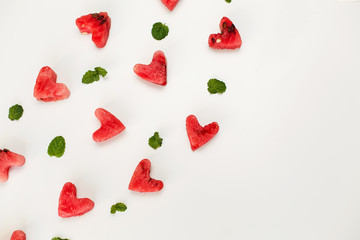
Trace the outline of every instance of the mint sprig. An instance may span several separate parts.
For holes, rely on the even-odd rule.
[[[156,22],[158,23],[153,24],[152,31],[151,30],[153,38],[157,40],[161,40],[165,38],[168,35],[169,31],[169,27],[164,24],[160,22]]]
[[[110,209],[111,214],[115,214],[117,212],[115,211],[123,212],[127,210],[127,206],[123,203],[119,202],[120,203],[117,203],[111,206],[111,211]]]
[[[11,121],[18,120],[22,117],[23,113],[23,111],[24,111],[22,106],[18,104],[16,104],[9,108],[9,112],[8,117]]]
[[[103,77],[105,77],[107,73],[107,71],[103,68],[99,67],[95,67],[95,71],[91,70],[87,71],[83,76],[82,81],[82,83],[88,84],[92,83],[96,81],[99,81],[100,77],[100,74]]]
[[[66,238],[67,239],[64,239],[59,237],[55,237],[51,239],[54,240],[70,240]]]
[[[208,85],[208,89],[209,93],[214,94],[218,93],[222,93],[226,91],[226,87],[225,83],[219,80],[215,79],[210,79],[207,84]]]
[[[228,3],[231,3],[232,0],[224,0]]]
[[[50,143],[47,151],[49,156],[54,156],[58,158],[62,157],[65,151],[66,143],[65,144],[65,140],[62,136],[58,136],[54,138]]]
[[[153,136],[149,138],[148,142],[149,146],[153,148],[153,149],[157,149],[157,148],[161,147],[163,139],[159,137],[159,133],[157,132],[155,132]]]

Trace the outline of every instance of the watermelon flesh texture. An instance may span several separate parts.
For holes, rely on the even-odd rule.
[[[17,154],[6,149],[1,150],[0,148],[0,182],[4,182],[8,180],[9,173],[9,169],[12,167],[17,166],[21,166],[25,164],[25,158],[21,155]]]
[[[122,122],[109,112],[102,108],[98,108],[95,112],[95,116],[100,120],[101,126],[98,130],[93,133],[93,140],[96,142],[101,142],[111,138],[115,136],[121,132],[125,129],[125,127],[122,123]]]
[[[200,125],[197,119],[194,115],[191,115],[187,117],[186,122],[186,127],[187,133],[190,143],[191,149],[194,151],[199,148],[205,144],[215,136],[219,130],[219,126],[217,122],[213,122],[203,127]]]
[[[82,16],[81,17],[76,19],[76,24],[79,30],[82,34],[92,34],[92,40],[98,48],[102,48],[106,45],[109,35],[111,24],[111,20],[107,13],[108,12],[102,12],[98,13],[94,13]]]
[[[163,182],[159,180],[156,180],[150,177],[150,173],[151,163],[148,159],[143,159],[137,166],[130,181],[128,189],[133,191],[142,192],[155,192],[160,191],[163,187]]]
[[[57,75],[50,67],[46,66],[42,68],[41,69],[36,80],[36,83],[34,89],[34,96],[37,100],[47,102],[56,101],[66,99],[70,96],[70,92],[64,83],[57,83]]]
[[[77,192],[76,188],[74,184],[70,182],[66,182],[60,194],[58,210],[58,215],[63,218],[66,218],[78,216],[82,215],[88,212],[94,208],[94,202],[88,198],[77,198]]]
[[[167,66],[165,54],[160,50],[154,53],[152,61],[149,65],[140,64],[136,64],[133,69],[136,74],[143,79],[152,83],[164,86],[167,84]]]
[[[161,0],[164,5],[171,11],[173,10],[179,1],[180,0]]]
[[[26,235],[23,231],[19,230],[15,230],[17,231],[14,231],[10,239],[11,240],[26,240]]]
[[[232,21],[227,18],[228,17],[223,17],[221,20],[220,25],[221,33],[215,34],[211,34],[208,41],[209,47],[216,49],[233,49],[240,48],[242,44],[242,41],[239,33]]]

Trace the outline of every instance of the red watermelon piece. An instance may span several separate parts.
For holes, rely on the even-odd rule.
[[[155,192],[160,191],[163,187],[163,182],[159,180],[156,180],[150,177],[150,173],[151,163],[148,159],[143,159],[137,166],[130,181],[128,189],[133,191],[142,192]]]
[[[8,180],[8,173],[10,168],[14,166],[20,166],[24,165],[25,161],[25,159],[23,156],[10,151],[7,149],[0,150],[0,182],[4,182]]]
[[[188,137],[190,141],[191,149],[194,151],[199,148],[205,144],[216,135],[219,130],[219,126],[217,122],[213,122],[203,127],[200,125],[197,119],[194,115],[189,115],[186,120],[186,128]]]
[[[100,120],[101,126],[98,130],[93,133],[93,140],[96,142],[101,142],[111,138],[115,136],[121,132],[125,129],[125,127],[122,123],[122,122],[109,112],[102,108],[98,108],[95,112],[95,116]]]
[[[17,231],[14,231],[12,235],[10,240],[26,240],[26,235],[23,231],[19,230],[15,230]]]
[[[171,11],[173,10],[179,1],[180,0],[161,0],[164,5]]]
[[[94,208],[94,203],[91,199],[87,198],[77,198],[77,192],[76,188],[74,184],[70,182],[67,182],[63,187],[61,192],[60,194],[58,210],[58,215],[63,218],[67,218],[82,215],[88,212]]]
[[[111,20],[107,13],[108,12],[102,12],[98,13],[94,13],[82,16],[81,17],[76,19],[76,24],[82,34],[92,34],[92,40],[98,48],[102,48],[106,45],[109,35],[109,33],[111,25]]]
[[[42,68],[41,69],[36,80],[36,83],[34,89],[34,96],[37,100],[46,102],[55,101],[66,99],[70,96],[70,92],[64,83],[57,83],[57,75],[50,67],[46,66]]]
[[[216,49],[233,49],[240,48],[242,44],[242,41],[239,33],[232,21],[227,18],[228,17],[223,17],[220,23],[220,27],[221,33],[215,34],[211,34],[208,41],[209,47]]]
[[[143,79],[152,83],[164,86],[167,84],[167,68],[166,59],[164,53],[160,50],[154,53],[152,61],[149,65],[137,64],[135,65],[133,69],[136,74]]]

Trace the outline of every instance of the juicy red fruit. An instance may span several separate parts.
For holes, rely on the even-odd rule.
[[[26,235],[23,231],[19,230],[15,230],[17,231],[14,231],[12,235],[10,240],[26,240]]]
[[[143,79],[152,83],[164,86],[167,84],[167,65],[165,56],[163,52],[159,50],[154,53],[152,61],[149,65],[140,64],[136,64],[133,69],[136,74]]]
[[[161,0],[164,5],[171,11],[173,10],[179,1],[180,0]]]
[[[125,127],[122,123],[122,122],[109,112],[102,108],[98,108],[95,112],[95,116],[100,120],[101,126],[98,130],[93,133],[93,140],[96,142],[101,142],[111,138],[115,136],[121,132],[125,129]]]
[[[57,83],[57,75],[50,67],[46,66],[42,68],[41,69],[36,80],[36,82],[33,95],[37,100],[47,102],[56,101],[66,99],[70,96],[70,92],[64,83]]]
[[[80,18],[76,19],[76,24],[82,34],[92,34],[92,40],[98,48],[102,48],[106,45],[109,35],[109,33],[111,25],[111,20],[107,13],[108,12],[102,12],[98,13],[94,13],[82,16]]]
[[[137,166],[130,181],[128,189],[133,191],[142,192],[155,192],[160,191],[163,187],[163,182],[159,180],[156,180],[150,177],[150,173],[151,163],[148,159],[143,159]]]
[[[23,156],[10,151],[7,149],[0,150],[0,182],[4,182],[8,180],[9,170],[12,167],[16,166],[20,166],[24,165],[25,161],[25,159]]]
[[[77,192],[76,188],[74,184],[70,182],[66,182],[60,194],[58,210],[58,215],[63,218],[67,218],[82,215],[88,212],[94,208],[94,202],[88,198],[77,198]]]
[[[239,33],[232,21],[227,18],[228,17],[223,17],[220,23],[220,27],[221,33],[215,34],[211,34],[208,41],[209,47],[216,49],[233,49],[240,48],[242,44],[242,41]]]
[[[213,122],[203,127],[200,125],[197,119],[194,115],[189,115],[186,120],[186,128],[188,137],[190,142],[191,148],[194,151],[199,148],[205,144],[215,136],[219,130],[219,126],[217,122]]]

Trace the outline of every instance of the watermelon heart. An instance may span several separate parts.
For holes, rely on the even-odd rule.
[[[220,23],[220,27],[221,33],[215,34],[211,34],[208,41],[209,47],[216,49],[233,49],[240,48],[242,44],[242,41],[239,33],[232,21],[227,18],[228,17],[223,17]]]
[[[128,189],[133,191],[142,192],[155,192],[160,191],[163,187],[163,182],[159,180],[156,180],[150,177],[150,173],[151,163],[148,159],[143,159],[137,166],[130,181]]]
[[[199,148],[205,144],[216,135],[219,130],[219,126],[218,123],[214,122],[207,125],[203,127],[200,125],[197,119],[194,115],[189,115],[186,120],[186,128],[188,137],[190,141],[191,149],[194,151]]]
[[[111,20],[107,13],[108,12],[102,12],[98,13],[94,13],[82,16],[81,17],[76,19],[76,24],[82,34],[92,34],[92,40],[98,48],[102,48],[106,45],[109,35],[109,33],[111,25]]]
[[[125,129],[125,127],[122,123],[122,122],[109,112],[102,108],[98,108],[95,112],[95,116],[100,120],[101,126],[98,130],[94,132],[92,137],[95,142],[101,142],[113,137],[121,132]]]
[[[94,208],[94,202],[88,198],[77,198],[76,188],[74,184],[70,182],[67,182],[63,187],[61,192],[60,194],[58,210],[58,215],[63,218],[67,218],[82,215],[88,212]]]
[[[55,101],[66,99],[70,96],[70,92],[66,86],[65,84],[60,83],[56,83],[57,77],[56,73],[55,73],[50,67],[46,66],[42,68],[41,69],[36,80],[36,83],[34,89],[34,96],[37,100],[46,102]]]
[[[136,74],[143,79],[152,83],[165,86],[167,83],[167,71],[166,60],[165,56],[163,52],[159,50],[154,53],[152,61],[149,65],[137,64],[135,65],[133,69]]]
[[[171,11],[173,10],[179,1],[180,0],[161,0],[164,5]]]
[[[10,167],[16,166],[20,166],[24,165],[25,161],[25,159],[23,156],[12,152],[7,149],[6,149],[1,150],[0,148],[0,182],[4,182],[8,180],[8,174]]]
[[[23,231],[19,230],[15,230],[17,231],[14,231],[12,235],[10,240],[26,240],[26,235]]]

